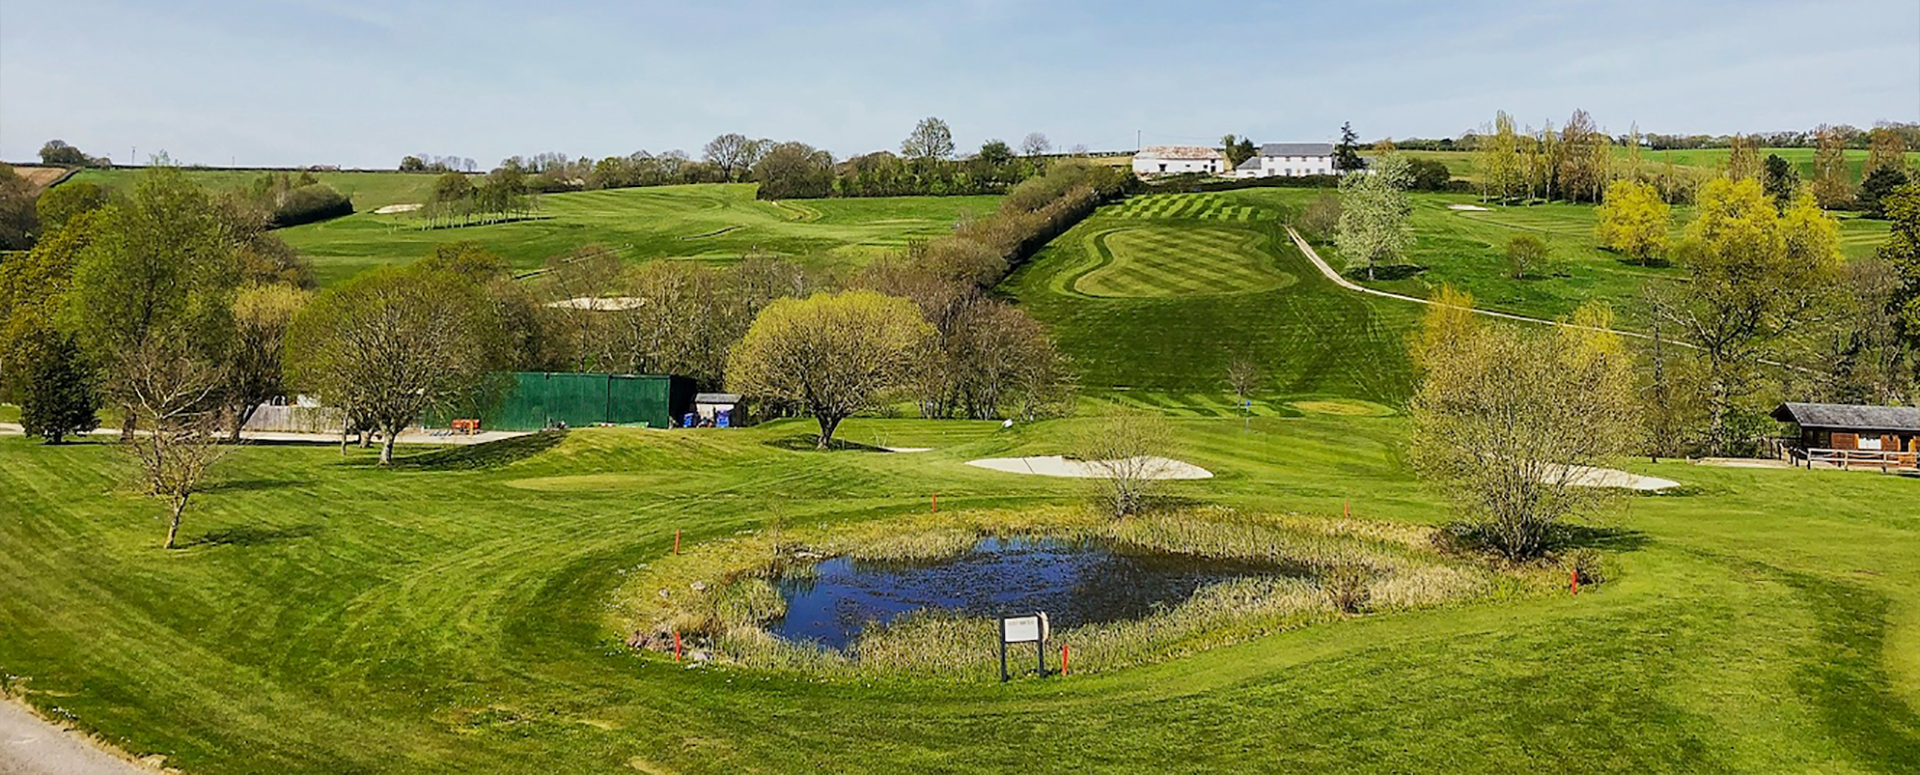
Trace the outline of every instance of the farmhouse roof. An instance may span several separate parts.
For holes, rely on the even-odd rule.
[[[1266,143],[1261,146],[1260,155],[1266,157],[1304,156],[1311,157],[1329,157],[1333,155],[1334,147],[1331,143]]]
[[[1243,161],[1235,167],[1236,170],[1250,171],[1256,171],[1260,169],[1261,165],[1261,158],[1258,156],[1253,156]]]
[[[1876,406],[1789,402],[1782,405],[1771,414],[1776,420],[1794,423],[1804,427],[1856,430],[1920,432],[1920,407]]]
[[[1149,159],[1178,160],[1211,160],[1223,158],[1221,154],[1217,149],[1203,146],[1148,146],[1143,148],[1136,154],[1136,158]]]

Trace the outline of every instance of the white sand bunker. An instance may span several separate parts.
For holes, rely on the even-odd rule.
[[[396,204],[384,206],[374,210],[374,214],[387,215],[416,211],[422,209],[423,205],[416,203],[409,204]]]
[[[1489,211],[1489,208],[1481,206],[1469,204],[1452,204],[1448,206],[1450,210],[1461,211],[1480,211],[1482,212]]]
[[[1117,467],[1138,471],[1141,478],[1167,480],[1191,480],[1212,478],[1213,474],[1205,469],[1181,461],[1160,457],[1144,457],[1113,461],[1091,461],[1071,460],[1058,455],[1011,458],[993,458],[969,461],[968,465],[1002,472],[1073,478],[1100,478],[1108,476]]]
[[[1621,470],[1574,465],[1567,483],[1574,486],[1588,487],[1629,489],[1639,491],[1657,491],[1682,486],[1679,482],[1662,478],[1636,475]]]
[[[560,309],[573,309],[591,311],[625,311],[639,308],[645,305],[646,299],[637,297],[579,297],[547,303],[546,307]]]

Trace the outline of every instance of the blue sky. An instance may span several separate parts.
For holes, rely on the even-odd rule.
[[[895,146],[921,116],[943,116],[962,148],[1042,130],[1061,148],[1131,149],[1138,129],[1148,143],[1209,142],[1230,131],[1264,141],[1329,140],[1348,119],[1365,138],[1450,135],[1486,123],[1497,108],[1535,125],[1585,107],[1609,131],[1718,132],[1811,128],[1814,124],[1920,120],[1920,3],[1913,0],[1520,2],[1464,0],[1453,2],[1028,2],[977,0],[867,2],[467,2],[8,0],[0,5],[0,159],[26,160],[53,136],[121,162],[165,148],[179,162],[389,167],[413,151],[467,156],[489,167],[504,156],[549,151],[592,156],[698,148],[722,131],[806,141],[843,155]]]

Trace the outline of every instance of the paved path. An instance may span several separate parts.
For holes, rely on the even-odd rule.
[[[0,697],[0,775],[153,775],[156,771],[127,761],[95,745],[90,741],[47,722],[18,701]]]

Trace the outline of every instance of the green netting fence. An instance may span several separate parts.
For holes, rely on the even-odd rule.
[[[666,428],[691,408],[695,384],[688,378],[667,375],[519,372],[511,374],[511,383],[496,406],[480,415],[482,428],[494,430],[540,430],[559,426],[582,427],[604,424]]]

